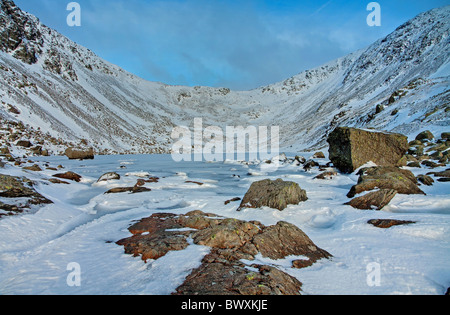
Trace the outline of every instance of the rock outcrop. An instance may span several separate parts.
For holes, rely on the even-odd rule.
[[[351,173],[366,163],[371,161],[380,166],[406,166],[405,153],[409,150],[409,145],[406,136],[399,134],[366,130],[344,127],[338,127],[328,136],[329,150],[329,159],[333,162],[334,166],[344,173]]]
[[[125,253],[141,257],[145,261],[162,257],[172,250],[182,250],[189,246],[188,239],[192,239],[194,244],[211,247],[210,253],[205,256],[200,267],[192,271],[181,286],[177,288],[175,294],[202,295],[256,295],[260,294],[265,295],[272,294],[295,295],[300,293],[301,283],[295,278],[272,266],[256,264],[247,264],[242,261],[254,261],[257,254],[272,259],[281,259],[289,256],[298,257],[292,261],[292,268],[303,268],[311,265],[321,259],[333,257],[328,252],[316,246],[303,231],[294,225],[286,222],[280,222],[276,225],[267,227],[257,221],[245,221],[229,218],[223,218],[211,213],[204,213],[200,211],[193,211],[183,215],[164,213],[155,214],[136,223],[128,229],[134,236],[117,241],[118,245],[124,246]]]

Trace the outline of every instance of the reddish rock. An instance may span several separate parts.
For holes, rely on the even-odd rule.
[[[196,210],[183,215],[164,213],[155,214],[132,225],[129,229],[133,236],[121,240],[116,243],[123,246],[127,254],[139,256],[144,260],[160,258],[172,250],[182,250],[189,246],[187,239],[191,238],[195,244],[211,247],[211,251],[202,261],[202,265],[191,273],[177,290],[175,294],[198,295],[266,295],[270,294],[291,295],[300,294],[301,284],[297,279],[274,267],[254,264],[249,265],[243,264],[242,259],[253,261],[258,252],[265,257],[275,259],[284,258],[288,256],[304,256],[305,260],[298,259],[292,262],[294,267],[299,268],[310,266],[319,259],[332,257],[329,253],[316,246],[297,226],[284,222],[280,222],[276,225],[267,227],[256,221],[249,222],[230,218],[221,218],[214,214],[206,213]]]
[[[391,219],[372,219],[374,220],[369,220],[368,223],[371,224],[376,227],[381,228],[385,228],[383,229],[389,228],[393,226],[402,225],[413,224],[417,222],[411,221],[406,221]]]
[[[151,189],[144,187],[135,186],[133,187],[121,187],[113,188],[105,192],[105,194],[109,194],[122,193],[126,192],[133,193],[147,192],[151,191]]]
[[[76,182],[80,182],[82,177],[74,172],[69,171],[65,173],[56,174],[52,176],[55,177],[57,177],[58,178],[71,180]]]

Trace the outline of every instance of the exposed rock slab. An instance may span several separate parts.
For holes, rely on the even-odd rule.
[[[293,259],[292,267],[301,268],[309,266],[320,259],[333,257],[329,253],[315,245],[306,235],[303,231],[294,225],[286,222],[280,222],[276,225],[267,227],[256,221],[246,221],[220,217],[214,214],[197,211],[193,211],[183,215],[178,215],[167,213],[159,213],[143,219],[128,228],[133,236],[121,240],[116,243],[123,246],[127,254],[139,256],[144,260],[157,259],[174,250],[181,250],[189,246],[188,239],[192,239],[195,244],[211,247],[211,251],[202,261],[202,265],[191,273],[177,290],[175,294],[226,295],[263,295],[274,294],[293,295],[300,294],[301,284],[297,279],[274,267],[256,264],[247,265],[242,260],[254,261],[257,254],[273,259],[280,259],[290,256],[301,256],[297,259]]]

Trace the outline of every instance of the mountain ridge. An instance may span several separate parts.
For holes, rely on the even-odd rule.
[[[76,146],[82,141],[102,153],[169,153],[172,145],[171,132],[175,126],[192,126],[194,117],[202,117],[205,126],[280,126],[281,149],[286,151],[311,150],[326,147],[326,136],[339,125],[382,129],[410,134],[424,128],[439,130],[449,125],[449,71],[450,42],[449,36],[450,6],[428,11],[405,23],[388,36],[363,49],[311,70],[305,71],[284,81],[248,91],[232,91],[226,88],[172,86],[144,80],[98,57],[92,52],[44,25],[33,15],[23,12],[10,0],[1,0],[0,58],[0,118],[10,121],[20,121],[31,128],[45,130],[53,137],[63,139]],[[61,154],[62,148],[51,147],[50,151]]]

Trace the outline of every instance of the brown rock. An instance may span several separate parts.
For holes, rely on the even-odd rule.
[[[427,131],[422,132],[417,135],[415,139],[416,140],[418,140],[422,142],[427,141],[433,140],[434,138],[434,136],[431,132],[427,130]]]
[[[227,205],[232,202],[241,201],[241,198],[237,197],[234,198],[226,201],[225,200],[224,204]]]
[[[313,178],[315,179],[330,180],[337,176],[337,172],[335,171],[325,171]]]
[[[26,200],[24,203],[16,207],[21,210],[31,205],[51,204],[52,202],[34,190],[32,181],[24,177],[17,177],[5,175],[0,174],[0,197],[7,198],[25,198]]]
[[[51,178],[50,177],[49,182],[56,184],[70,184],[70,183],[60,180],[56,178]]]
[[[382,189],[378,191],[371,192],[363,196],[355,198],[346,204],[351,206],[354,208],[362,210],[380,210],[386,206],[394,198],[398,191],[391,189]]]
[[[8,147],[4,147],[0,148],[0,155],[7,155],[11,153]]]
[[[417,180],[411,171],[402,169],[395,167],[372,167],[370,168],[363,168],[358,173],[360,176],[358,180],[358,184],[352,187],[347,197],[352,198],[356,195],[365,191],[368,191],[376,189],[392,189],[401,194],[426,194],[417,187]]]
[[[438,172],[432,172],[426,174],[428,175],[434,175],[436,177],[450,177],[450,170],[444,170],[446,171]]]
[[[203,183],[194,181],[185,181],[185,183],[192,183],[196,184],[200,186],[205,185]]]
[[[273,181],[269,179],[264,180],[253,183],[248,191],[245,195],[239,207],[238,211],[244,208],[259,208],[265,206],[279,210],[283,210],[290,204],[296,205],[303,201],[307,201],[306,191],[301,189],[297,183],[291,182],[286,182],[280,179]]]
[[[393,226],[401,225],[412,224],[417,223],[413,221],[406,221],[390,219],[372,219],[374,220],[369,220],[368,223],[373,225],[376,227],[381,228],[385,228],[383,229],[389,228]]]
[[[34,164],[33,166],[23,167],[24,170],[28,170],[38,172],[42,171],[42,169],[38,166],[40,165]]]
[[[115,172],[108,172],[99,177],[100,178],[96,181],[99,182],[111,180],[120,180],[120,175]]]
[[[52,176],[55,177],[57,177],[58,178],[71,180],[76,182],[80,182],[82,177],[74,172],[69,171],[65,173],[56,174]]]
[[[194,270],[186,279],[183,284],[176,289],[175,295],[243,295],[247,296],[268,295],[300,295],[302,285],[300,281],[284,272],[274,267],[263,265],[252,265],[252,270],[248,270],[244,264],[238,262],[230,263],[230,262],[215,258],[214,252],[206,257],[200,267]]]
[[[234,219],[224,219],[218,224],[199,231],[192,235],[195,244],[207,246],[214,248],[224,249],[231,248],[237,248],[241,247],[252,239],[255,235],[259,233],[259,227],[252,223]]]
[[[16,145],[22,147],[28,148],[32,147],[32,143],[30,141],[26,140],[20,140],[18,141],[17,141]]]
[[[227,218],[221,218],[214,214],[206,213],[196,210],[183,215],[164,213],[155,214],[132,225],[129,230],[134,236],[118,241],[118,245],[124,246],[126,253],[139,256],[144,260],[160,258],[172,250],[182,250],[188,246],[187,237],[194,239],[194,243],[211,247],[210,253],[203,258],[201,266],[193,271],[177,289],[175,295],[270,295],[274,294],[287,295],[300,295],[301,284],[297,279],[274,267],[254,264],[248,265],[244,264],[242,259],[252,261],[259,251],[264,256],[274,259],[283,258],[290,255],[305,256],[304,260],[299,259],[293,262],[294,267],[307,267],[319,259],[332,257],[329,253],[317,247],[300,229],[293,225],[285,222],[280,222],[275,226],[267,227],[256,221],[249,222]]]
[[[420,163],[423,165],[428,167],[433,168],[444,166],[446,165],[442,163],[436,163],[432,161],[426,160],[424,160]]]
[[[262,255],[271,259],[281,259],[287,256],[303,256],[307,257],[309,261],[309,265],[311,265],[318,260],[331,257],[329,253],[315,245],[307,235],[300,229],[294,225],[286,222],[281,221],[274,226],[265,227],[260,234],[256,235],[253,239],[253,243]]]
[[[86,159],[94,159],[94,157],[95,157],[93,148],[88,149],[84,150],[81,150],[73,148],[68,148],[67,150],[66,148],[65,154],[68,158],[72,160],[73,159],[85,160]]]
[[[411,162],[407,164],[408,167],[421,168],[421,166],[419,162]]]
[[[426,175],[418,175],[417,177],[418,181],[419,181],[425,185],[430,186],[434,183],[434,181],[430,176]]]
[[[403,158],[409,147],[407,137],[399,134],[371,131],[345,127],[339,127],[332,132],[327,140],[330,146],[329,151],[329,157],[335,167],[337,167],[341,172],[350,173],[370,161],[375,163],[380,166],[406,166],[406,159]]]
[[[311,157],[313,158],[318,159],[323,159],[325,158],[325,154],[322,152],[321,151],[314,153],[315,154]]]
[[[132,193],[136,193],[147,192],[151,191],[151,189],[144,187],[135,186],[133,187],[123,187],[113,188],[105,192],[105,194],[111,194],[128,192]]]

